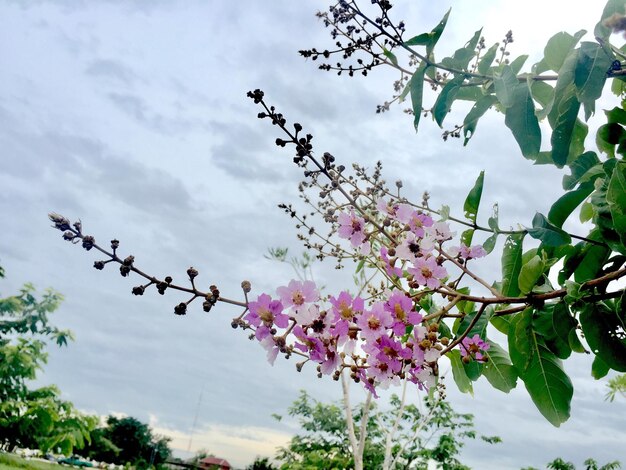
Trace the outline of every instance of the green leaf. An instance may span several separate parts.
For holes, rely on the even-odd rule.
[[[470,61],[476,54],[476,47],[481,36],[482,28],[481,30],[476,31],[470,40],[466,43],[464,47],[456,50],[452,57],[445,57],[440,63],[447,67],[458,70],[466,70]]]
[[[596,25],[594,31],[594,36],[603,40],[607,41],[611,33],[611,29],[604,25],[603,22],[610,17],[614,15],[624,15],[626,4],[626,0],[609,0],[606,5],[603,11],[600,21]]]
[[[524,64],[528,58],[530,56],[526,55],[522,55],[510,62],[510,67],[513,73],[516,75],[520,72]]]
[[[579,219],[582,224],[591,220],[593,216],[593,207],[591,203],[589,202],[584,202],[581,207],[580,212]]]
[[[626,245],[626,162],[620,161],[615,165],[608,186],[606,197],[615,230],[619,234],[622,245]]]
[[[426,45],[427,57],[431,55],[433,50],[446,26],[451,9],[449,9],[446,13],[442,19],[434,29],[429,33],[424,33],[414,37],[405,42],[404,45],[408,46],[419,45]]]
[[[569,164],[571,171],[571,175],[565,175],[563,178],[563,188],[567,190],[573,189],[583,175],[590,169],[599,163],[600,161],[596,153],[592,151],[588,151],[579,156],[576,160]]]
[[[554,120],[552,125],[553,131],[551,139],[552,149],[552,160],[557,167],[562,168],[568,161],[570,146],[575,125],[580,107],[580,103],[577,98],[575,85],[571,84],[562,94],[558,103],[555,99],[555,105],[552,110],[551,114]]]
[[[458,75],[452,79],[443,87],[433,107],[433,116],[438,125],[441,127],[445,116],[449,113],[451,106],[460,87],[464,80],[464,75]]]
[[[515,99],[515,91],[520,84],[516,76],[513,72],[510,65],[504,65],[502,72],[496,72],[494,75],[494,87],[496,96],[501,104],[506,108],[513,106]]]
[[[472,241],[475,230],[473,229],[468,229],[463,232],[462,233],[460,239],[461,243],[468,247],[471,246]]]
[[[606,376],[611,368],[598,356],[595,356],[592,365],[592,377],[597,380],[598,380]]]
[[[514,330],[509,332],[509,348],[511,359],[517,370],[520,378],[524,381],[525,386],[537,408],[550,423],[557,427],[568,419],[570,414],[570,404],[573,393],[573,387],[569,378],[562,368],[561,362],[554,354],[549,351],[541,339],[532,328],[532,311],[528,309],[512,317],[510,326]]]
[[[599,230],[603,240],[610,248],[619,253],[626,254],[626,247],[622,241],[623,234],[616,231],[616,226],[611,209],[615,212],[616,208],[615,204],[611,205],[608,200],[608,194],[610,182],[613,178],[615,168],[624,168],[620,165],[617,165],[615,158],[607,161],[602,165],[606,175],[606,177],[595,181],[596,190],[591,194],[590,201],[593,206],[594,212],[593,222],[595,223]],[[614,187],[618,186],[618,182],[614,182]],[[617,197],[615,193],[611,193],[613,197]],[[622,221],[618,217],[618,224]]]
[[[423,90],[424,82],[424,75],[428,67],[423,64],[414,72],[409,83],[413,113],[414,113],[414,127],[417,133],[419,123],[422,113]]]
[[[556,304],[551,304],[535,309],[532,322],[534,331],[539,335],[549,351],[554,354],[560,359],[566,359],[571,355],[572,351],[569,345],[569,337],[566,335],[564,339],[555,329],[555,324],[554,315]],[[562,314],[562,308],[560,306],[558,314]]]
[[[459,350],[455,349],[447,353],[447,357],[450,359],[453,376],[455,382],[460,392],[465,393],[470,393],[473,397],[473,388],[472,383],[466,373],[464,368]]]
[[[483,248],[486,252],[488,254],[492,252],[495,247],[496,241],[497,241],[498,233],[494,233],[494,234],[487,238],[483,243]]]
[[[582,328],[587,342],[593,353],[603,361],[611,368],[620,372],[626,372],[626,338],[624,334],[626,323],[626,312],[615,312],[603,303],[598,302],[585,305],[585,306],[579,317]]]
[[[524,157],[529,158],[536,156],[539,152],[541,144],[541,132],[535,110],[534,104],[527,83],[519,84],[514,90],[513,95],[513,104],[505,110],[505,124],[512,132],[519,146]]]
[[[385,48],[383,48],[383,54],[391,61],[393,65],[397,66],[398,65],[398,61],[397,58],[394,53],[393,53]]]
[[[463,123],[464,143],[464,147],[470,139],[474,135],[478,120],[483,116],[488,109],[490,109],[497,100],[494,95],[486,95],[477,101],[466,116]]]
[[[594,188],[593,183],[589,182],[582,185],[576,190],[566,193],[557,200],[552,206],[548,214],[548,220],[557,227],[561,228],[564,222],[579,205],[593,192]]]
[[[487,74],[495,58],[498,50],[499,44],[498,42],[490,47],[479,62],[477,68],[477,72],[482,75]]]
[[[578,323],[575,318],[571,315],[568,307],[565,302],[559,302],[554,307],[552,317],[552,327],[556,335],[564,342],[568,344],[570,343],[570,335],[574,330],[574,334]]]
[[[467,195],[464,205],[465,217],[470,221],[475,223],[481,199],[484,180],[484,169],[479,175],[476,181],[474,186]]]
[[[570,235],[558,227],[550,223],[541,213],[537,212],[534,217],[532,223],[533,227],[528,229],[527,230],[529,235],[534,238],[538,239],[547,246],[558,246],[570,243],[571,239]]]
[[[586,42],[582,42],[575,71],[575,78],[574,82],[577,89],[578,100],[583,104],[585,111],[585,120],[588,120],[591,115],[595,113],[595,102],[601,96],[603,88],[607,78],[607,72],[612,64],[612,60],[598,43]]]
[[[539,255],[535,255],[521,267],[520,273],[518,279],[518,285],[521,294],[527,294],[531,292],[533,288],[542,276],[545,268],[545,264],[543,260]]]
[[[502,259],[502,282],[501,291],[503,296],[518,296],[520,292],[518,284],[518,279],[522,264],[523,234],[512,234],[507,237],[503,250]]]
[[[500,232],[499,223],[499,207],[497,202],[493,206],[492,211],[492,215],[488,220],[488,226],[496,233]]]
[[[548,41],[544,49],[544,60],[548,69],[557,72],[560,70],[567,56],[576,45],[580,39],[587,32],[584,30],[580,30],[573,36],[566,32],[560,32],[551,37]]]
[[[507,352],[497,344],[490,340],[486,340],[490,347],[482,354],[488,359],[484,365],[482,373],[493,387],[507,394],[516,387],[518,375],[516,369],[512,364]]]
[[[532,97],[536,101],[544,108],[540,110],[538,108],[535,112],[539,121],[544,119],[548,115],[552,108],[554,101],[554,87],[543,81],[536,81],[529,77],[529,85]]]

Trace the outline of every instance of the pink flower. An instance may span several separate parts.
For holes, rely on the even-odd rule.
[[[413,233],[418,237],[423,237],[425,233],[424,228],[429,227],[433,225],[433,219],[426,214],[420,213],[408,204],[400,204],[396,212],[397,220],[408,225]]]
[[[420,314],[413,310],[413,302],[410,298],[406,296],[404,292],[396,290],[394,291],[385,304],[385,309],[391,313],[394,321],[393,328],[394,334],[399,336],[404,335],[408,324],[415,325],[421,323],[422,317]]]
[[[343,337],[347,336],[350,325],[355,322],[355,317],[361,314],[364,309],[364,302],[362,298],[358,297],[354,298],[346,291],[342,291],[337,298],[331,296],[329,300],[333,307],[332,311],[333,317],[332,321],[335,323],[332,329],[334,334]]]
[[[250,302],[248,305],[249,313],[243,318],[252,325],[258,328],[262,324],[270,328],[275,324],[277,326],[281,328],[286,328],[288,325],[288,316],[282,313],[283,309],[282,303],[278,300],[272,300],[270,296],[266,294],[261,294],[256,301]]]
[[[449,240],[453,238],[454,234],[450,229],[448,223],[444,222],[437,222],[427,229],[428,233],[433,236],[433,238],[439,241],[444,241]]]
[[[414,275],[414,279],[418,284],[426,286],[432,289],[439,287],[441,283],[441,280],[447,276],[447,272],[443,266],[439,266],[435,258],[431,256],[427,258],[421,257],[416,260],[413,268],[409,268],[408,272]]]
[[[396,218],[396,213],[399,207],[400,206],[396,203],[391,202],[384,199],[379,199],[377,202],[376,207],[382,214],[391,218]]]
[[[311,322],[318,312],[312,310],[313,306],[307,305],[319,300],[319,294],[313,281],[301,281],[291,280],[288,285],[277,288],[277,293],[280,297],[283,304],[286,308],[290,308],[295,320],[300,324],[305,324]]]
[[[364,244],[366,239],[365,228],[365,221],[363,218],[356,215],[352,209],[349,214],[342,212],[338,215],[339,228],[337,233],[340,238],[348,239],[353,247],[359,247]]]
[[[375,341],[383,335],[387,329],[394,323],[390,313],[384,309],[384,304],[381,302],[376,302],[369,311],[365,311],[357,320],[357,324],[361,329],[361,338],[367,342]]]
[[[475,334],[472,338],[467,337],[462,340],[460,348],[461,355],[462,357],[469,356],[473,358],[478,361],[485,361],[488,359],[483,356],[482,352],[487,351],[491,346],[483,340],[479,335],[480,334]]]

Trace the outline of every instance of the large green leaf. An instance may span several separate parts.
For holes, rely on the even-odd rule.
[[[600,162],[600,161],[596,153],[592,151],[588,151],[579,156],[578,158],[569,165],[571,170],[571,175],[565,175],[563,178],[563,188],[567,190],[573,189],[583,175],[590,169]]]
[[[446,57],[441,60],[442,64],[447,67],[458,70],[466,70],[470,61],[476,54],[476,47],[481,36],[482,28],[481,30],[476,31],[470,40],[466,43],[464,47],[456,50],[452,57]]]
[[[593,303],[587,304],[579,316],[581,325],[588,344],[594,354],[598,356],[611,368],[620,372],[626,372],[626,311],[618,312],[610,308],[602,302]]]
[[[611,216],[613,220],[614,228],[620,237],[622,245],[626,246],[626,162],[621,161],[616,164],[609,181],[606,197],[608,203]]]
[[[555,317],[563,318],[563,306],[560,306],[557,311],[555,304],[551,304],[535,309],[532,322],[535,332],[540,335],[543,342],[547,349],[560,359],[567,359],[571,354],[572,350],[569,344],[569,338],[570,330],[565,337],[561,336],[564,331],[557,332],[555,328],[556,324]]]
[[[530,94],[530,90],[527,83],[520,83],[513,89],[513,101],[511,106],[505,109],[505,125],[512,131],[513,135],[517,142],[524,157],[529,158],[535,157],[539,152],[541,144],[541,132],[535,110],[534,103]]]
[[[598,356],[595,356],[592,365],[592,377],[597,380],[598,380],[606,376],[611,368]]]
[[[582,42],[578,56],[578,60],[575,71],[575,83],[577,90],[578,100],[583,104],[585,111],[585,120],[588,120],[591,115],[595,113],[595,102],[601,95],[607,77],[607,73],[612,63],[612,59],[598,43],[588,42]]]
[[[473,388],[472,383],[465,371],[459,350],[455,349],[447,353],[447,357],[450,359],[453,376],[455,382],[459,390],[463,393],[469,393],[473,396]]]
[[[537,211],[532,222],[532,228],[526,229],[531,237],[541,240],[542,243],[547,246],[558,246],[570,243],[571,239],[570,235],[558,227],[550,223],[546,217]]]
[[[404,45],[408,46],[419,45],[426,45],[427,57],[431,55],[433,50],[446,26],[451,9],[449,9],[441,20],[436,27],[432,29],[430,33],[424,33],[414,37],[405,42]]]
[[[477,67],[477,72],[483,75],[487,74],[495,58],[498,50],[499,44],[498,42],[490,47],[480,60]]]
[[[494,87],[496,96],[501,104],[506,108],[513,106],[515,99],[515,91],[520,85],[519,81],[513,72],[510,65],[505,65],[501,72],[496,72],[494,75]]]
[[[465,217],[469,220],[475,223],[476,221],[478,211],[482,194],[483,185],[484,181],[484,171],[481,171],[476,181],[474,186],[468,194],[464,203],[464,207]]]
[[[418,69],[414,73],[409,83],[412,106],[414,117],[414,127],[417,133],[419,123],[422,113],[423,90],[424,82],[424,75],[428,67],[423,62]]]
[[[487,342],[491,347],[482,354],[488,359],[484,365],[482,373],[493,387],[507,394],[516,387],[518,377],[516,368],[512,364],[507,352],[493,341],[488,340]]]
[[[528,309],[516,315],[511,321],[509,336],[509,348],[510,356],[528,392],[541,414],[552,424],[557,427],[569,418],[570,410],[570,404],[573,393],[573,387],[569,378],[562,368],[561,361],[552,353],[548,350],[540,336],[532,328],[532,311]]]
[[[551,37],[544,48],[544,58],[543,60],[548,70],[558,72],[562,66],[567,56],[576,45],[580,39],[586,32],[585,30],[580,30],[573,36],[566,32],[560,32]]]
[[[459,89],[464,80],[464,75],[458,75],[449,81],[442,89],[433,107],[433,116],[438,125],[442,127],[443,120],[448,113]]]
[[[473,137],[478,121],[485,113],[497,100],[494,95],[486,95],[479,99],[473,106],[465,118],[463,124],[464,142],[464,146],[467,144],[471,137]]]
[[[578,189],[566,193],[557,200],[552,206],[548,214],[548,220],[557,227],[561,228],[566,220],[571,214],[594,190],[594,186],[592,182],[587,182],[579,187]]]
[[[542,277],[545,267],[545,263],[540,255],[536,255],[522,265],[518,279],[518,286],[521,294],[528,294]]]
[[[502,280],[501,291],[503,296],[518,296],[520,292],[518,284],[518,279],[522,264],[523,234],[511,234],[506,239],[502,255]]]
[[[605,173],[605,178],[596,180],[595,183],[596,190],[591,194],[590,201],[593,206],[594,212],[593,220],[599,230],[604,242],[610,246],[610,248],[619,253],[626,254],[626,247],[622,241],[623,232],[622,235],[617,231],[611,210],[611,206],[608,200],[608,193],[610,181],[613,177],[614,169],[622,167],[617,165],[617,160],[613,159],[607,161],[602,165]]]

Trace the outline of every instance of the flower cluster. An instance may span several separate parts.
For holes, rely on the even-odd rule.
[[[449,341],[448,337],[440,335],[438,319],[426,317],[420,310],[419,299],[426,293],[439,291],[449,276],[445,262],[457,264],[486,255],[481,246],[443,247],[454,235],[445,221],[438,221],[410,204],[379,199],[375,210],[340,212],[336,218],[336,233],[338,237],[349,241],[352,249],[387,276],[391,288],[385,289],[366,300],[347,291],[322,299],[313,281],[292,281],[276,290],[276,299],[264,294],[248,304],[248,312],[242,319],[256,329],[254,336],[267,351],[268,359],[273,365],[278,353],[300,355],[317,364],[318,375],[333,375],[336,379],[344,369],[348,369],[354,381],[360,382],[375,395],[377,386],[384,388],[405,378],[425,388],[432,386],[437,373],[437,362]],[[472,339],[473,343],[462,343],[475,359],[482,360],[480,352],[489,346]]]

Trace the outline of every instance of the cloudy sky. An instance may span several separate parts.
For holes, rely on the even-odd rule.
[[[391,96],[394,74],[384,69],[366,79],[341,77],[316,70],[316,63],[298,58],[298,49],[333,45],[314,13],[325,4],[314,0],[287,1],[42,1],[0,2],[0,214],[8,223],[0,236],[0,261],[8,273],[0,290],[6,296],[27,281],[63,292],[66,300],[54,317],[57,324],[75,331],[77,341],[62,350],[52,349],[41,383],[57,383],[65,396],[83,410],[100,414],[124,413],[149,422],[160,432],[172,436],[178,453],[206,448],[242,468],[258,455],[270,456],[298,430],[295,422],[274,422],[271,413],[283,413],[304,387],[319,401],[339,400],[341,390],[336,382],[316,379],[312,368],[297,374],[292,362],[278,360],[271,368],[261,348],[230,327],[230,319],[241,312],[223,304],[206,316],[196,305],[185,318],[173,316],[173,306],[186,298],[174,295],[133,297],[130,289],[140,281],[122,278],[113,270],[96,271],[91,267],[98,256],[62,241],[45,218],[49,210],[83,221],[84,231],[103,243],[115,237],[121,240],[120,253],[135,255],[139,267],[156,275],[183,279],[189,265],[200,270],[199,283],[218,285],[225,297],[240,298],[240,281],[249,278],[256,293],[271,292],[294,277],[289,267],[263,258],[268,247],[289,246],[294,254],[300,251],[291,221],[276,208],[277,203],[296,201],[300,172],[291,162],[291,153],[274,147],[275,129],[255,117],[258,111],[244,93],[258,86],[289,120],[301,122],[315,137],[316,152],[329,151],[347,165],[354,160],[369,166],[381,158],[388,181],[403,178],[407,196],[430,190],[433,204],[459,205],[481,169],[487,170],[483,208],[499,202],[502,225],[529,224],[536,209],[545,213],[559,191],[562,172],[524,162],[500,115],[488,114],[480,123],[473,141],[464,149],[458,140],[443,143],[436,125],[426,121],[416,137],[409,118],[398,109],[376,116],[375,107]],[[580,465],[587,456],[606,461],[623,457],[625,402],[604,403],[604,383],[590,379],[590,360],[580,356],[566,365],[575,385],[571,420],[555,430],[537,412],[522,387],[505,396],[479,381],[473,398],[448,388],[451,402],[459,411],[475,413],[479,433],[502,436],[504,443],[489,448],[480,443],[468,445],[462,459],[480,469],[514,469],[530,465],[540,467],[559,455]],[[530,53],[529,65],[540,59],[543,45],[555,31],[592,30],[604,3],[566,0],[516,2],[453,0],[442,2],[399,1],[393,12],[407,23],[408,35],[430,30],[451,5],[453,11],[440,48],[448,53],[460,46],[481,26],[489,46],[513,29],[512,55]],[[332,293],[351,285],[351,273],[336,273],[329,264],[315,267],[316,280]],[[483,274],[490,281],[498,278],[497,258],[484,263]],[[446,120],[449,126],[462,122],[461,111]]]

